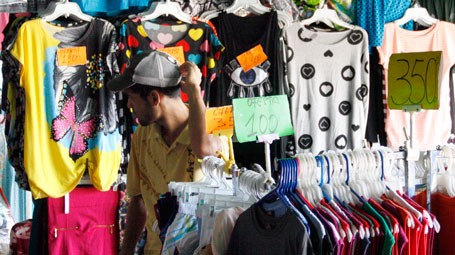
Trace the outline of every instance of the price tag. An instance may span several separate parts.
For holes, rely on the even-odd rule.
[[[57,54],[58,66],[70,66],[85,65],[87,60],[86,50],[86,46],[79,46],[81,47],[61,48],[57,49]]]
[[[231,136],[233,132],[233,116],[232,107],[231,105],[229,106],[220,107],[212,108],[208,108],[206,112],[206,129],[209,134],[215,133],[219,133],[216,131],[229,130],[230,130]]]
[[[260,44],[243,53],[236,57],[244,72],[246,72],[255,67],[261,64],[265,61],[266,61],[268,57],[267,56],[264,52],[262,47]]]
[[[268,134],[278,134],[280,137],[295,134],[291,122],[288,97],[285,95],[279,95],[277,96],[273,96],[235,99],[233,100],[234,120],[235,133],[238,141],[243,142],[256,141],[258,136]]]
[[[435,51],[433,52],[424,52],[406,53],[392,54],[389,65],[388,78],[388,96],[387,100],[389,109],[403,109],[403,107],[410,105],[420,105],[421,109],[439,109],[439,89],[442,51]]]
[[[182,46],[177,46],[175,47],[167,47],[159,49],[157,50],[163,52],[164,52],[174,57],[177,61],[179,65],[183,64],[185,62],[184,51]]]

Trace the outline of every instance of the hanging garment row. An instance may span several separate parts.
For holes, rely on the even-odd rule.
[[[362,149],[340,153],[329,151],[315,157],[311,154],[297,154],[295,158],[279,160],[280,177],[276,188],[270,192],[256,192],[256,199],[248,199],[223,195],[233,193],[231,189],[225,189],[224,178],[215,177],[218,181],[195,183],[170,183],[170,192],[165,199],[173,197],[174,211],[179,217],[165,217],[165,222],[159,224],[164,244],[162,254],[172,254],[176,251],[186,254],[198,247],[193,254],[209,249],[214,254],[255,254],[259,248],[266,254],[432,254],[435,233],[439,232],[441,227],[436,217],[409,197],[402,191],[401,170],[394,169],[397,165],[394,152],[386,147],[373,150]],[[248,171],[239,176],[245,176],[240,190],[245,190],[245,182],[251,187],[253,183],[246,173],[251,173],[255,176],[261,176],[253,171]],[[184,222],[193,222],[190,229]],[[266,183],[263,176],[258,183]],[[221,163],[211,169],[220,169]],[[216,176],[216,171],[206,176]],[[209,165],[209,161],[205,161],[205,168]],[[203,220],[198,225],[197,219]]]

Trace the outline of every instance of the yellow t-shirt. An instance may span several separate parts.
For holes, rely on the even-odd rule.
[[[114,94],[104,86],[111,74],[112,65],[108,61],[115,52],[115,27],[106,21],[96,19],[84,25],[68,28],[53,26],[39,19],[26,21],[20,28],[11,52],[20,64],[20,85],[25,91],[24,143],[23,154],[24,166],[34,199],[49,197],[61,197],[75,188],[80,181],[85,171],[89,172],[94,187],[104,191],[108,190],[117,178],[121,154],[121,137],[116,123],[115,100]],[[73,57],[77,57],[83,52],[78,62],[66,63]]]
[[[186,182],[201,180],[203,176],[200,163],[193,154],[190,148],[190,139],[188,126],[184,129],[171,146],[168,146],[162,138],[160,128],[156,123],[149,126],[139,126],[133,136],[127,179],[127,192],[129,196],[142,195],[145,204],[148,212],[148,217],[146,225],[148,231],[147,236],[147,243],[145,249],[145,254],[159,254],[161,249],[161,243],[157,235],[152,231],[152,227],[155,220],[154,206],[158,199],[160,194],[168,192],[168,185],[169,181]],[[220,137],[223,142],[221,153],[228,158],[229,152],[228,140],[227,137]]]

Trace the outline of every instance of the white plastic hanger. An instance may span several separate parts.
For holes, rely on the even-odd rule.
[[[417,1],[416,2],[413,7],[407,9],[402,17],[394,22],[396,24],[400,26],[405,24],[412,20],[422,25],[426,26],[430,26],[439,21],[438,19],[434,18],[429,14],[427,9],[420,6]]]
[[[53,21],[61,17],[65,17],[66,18],[71,17],[71,18],[89,22],[93,19],[93,17],[82,12],[82,11],[78,4],[73,2],[69,2],[66,0],[61,2],[50,2],[45,10],[38,15],[43,18],[42,19],[47,22]]]
[[[192,23],[192,17],[188,14],[182,11],[182,10],[179,4],[175,2],[173,2],[169,0],[165,0],[165,1],[156,2],[152,3],[148,11],[145,12],[140,14],[141,18],[141,22],[142,21],[152,20],[164,15],[165,16],[170,15],[183,22],[190,24]]]
[[[232,4],[224,10],[227,13],[232,13],[241,16],[245,16],[249,14],[260,15],[270,12],[272,9],[263,5],[259,0],[235,0]],[[278,16],[278,20],[283,23],[281,24],[284,26],[290,25],[293,21],[291,16],[287,13],[279,10],[277,12]],[[207,21],[218,16],[221,11],[215,10],[211,10],[201,14],[201,18]]]
[[[304,25],[308,25],[308,26],[315,23],[321,22],[332,28],[335,28],[336,26],[343,27],[349,29],[354,29],[355,26],[341,19],[339,15],[337,14],[335,10],[331,9],[329,9],[324,1],[321,1],[321,3],[318,9],[316,9],[312,16],[310,18],[302,20],[300,24]]]

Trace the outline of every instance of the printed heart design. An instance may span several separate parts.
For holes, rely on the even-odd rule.
[[[315,69],[313,65],[309,64],[304,64],[301,69],[301,75],[303,78],[308,79],[312,78],[315,74]]]
[[[184,25],[175,25],[171,26],[171,30],[175,32],[186,32],[188,28],[187,25],[183,24]]]
[[[164,45],[154,41],[151,41],[149,45],[150,49],[154,50],[164,48]]]
[[[304,104],[303,106],[304,110],[309,111],[311,107],[311,104]]]
[[[202,58],[200,54],[189,54],[188,57],[188,61],[192,62],[197,65],[201,62]]]
[[[195,29],[190,29],[188,33],[191,39],[195,41],[199,40],[202,36],[203,34],[203,29],[199,28]]]
[[[221,53],[220,51],[217,51],[214,56],[214,59],[218,61],[220,59]]]
[[[128,46],[131,47],[135,48],[139,46],[139,42],[138,41],[134,36],[130,35],[129,35],[127,39]]]
[[[138,33],[143,37],[146,38],[148,36],[143,26],[142,25],[138,25],[137,28]]]
[[[342,70],[341,75],[344,80],[348,81],[352,81],[354,79],[355,75],[355,71],[353,67],[351,66],[345,66]]]
[[[221,43],[218,38],[215,34],[211,34],[210,37],[210,42],[212,46],[217,47],[221,45]]]
[[[160,29],[160,25],[158,24],[157,24],[150,22],[146,21],[148,22],[143,23],[144,28],[148,30],[155,30],[155,31]]]
[[[301,136],[298,141],[299,147],[303,149],[307,149],[311,147],[313,142],[311,135],[305,134]]]
[[[322,117],[319,122],[318,125],[319,123],[319,129],[324,132],[325,131],[329,130],[331,125],[331,122],[329,118],[327,117]]]
[[[362,84],[361,87],[356,90],[356,95],[357,99],[361,100],[362,102],[363,100],[368,94],[368,87],[364,84]]]
[[[363,36],[362,32],[358,30],[355,30],[351,32],[348,37],[348,41],[349,43],[354,45],[358,44],[362,41],[363,37]]]
[[[125,37],[127,33],[126,34],[127,29],[126,24],[124,24],[120,27],[119,32],[120,36]]]
[[[320,94],[324,97],[328,97],[332,94],[334,89],[333,85],[329,82],[323,82],[320,86],[319,90]]]
[[[333,55],[332,51],[328,50],[324,53],[324,57],[333,57]]]
[[[201,45],[200,47],[200,51],[203,52],[209,52],[210,48],[210,46],[208,40],[205,40]]]
[[[164,45],[169,44],[173,39],[173,38],[172,34],[168,33],[158,33],[157,38],[161,44],[162,43]]]
[[[348,101],[342,101],[339,105],[338,110],[339,108],[339,112],[343,115],[348,115],[350,112],[352,108],[351,103]]]
[[[304,42],[311,42],[312,40],[312,39],[307,37],[303,37],[304,29],[302,28],[300,28],[298,32],[298,35],[299,39],[303,41]]]
[[[351,127],[354,132],[358,130],[359,130],[360,126],[361,125],[356,125],[352,124]]]
[[[335,140],[335,145],[338,149],[342,150],[346,148],[347,144],[347,137],[344,135],[339,135]]]
[[[208,68],[210,69],[215,68],[216,64],[215,60],[214,59],[209,57],[207,61]]]
[[[120,51],[122,51],[126,48],[125,47],[124,43],[120,42],[119,41],[118,46]]]
[[[204,65],[201,69],[201,72],[203,77],[207,77],[207,66]]]
[[[182,40],[178,42],[177,41],[176,46],[182,46],[184,52],[188,52],[190,49],[190,47],[187,41],[183,40]]]

